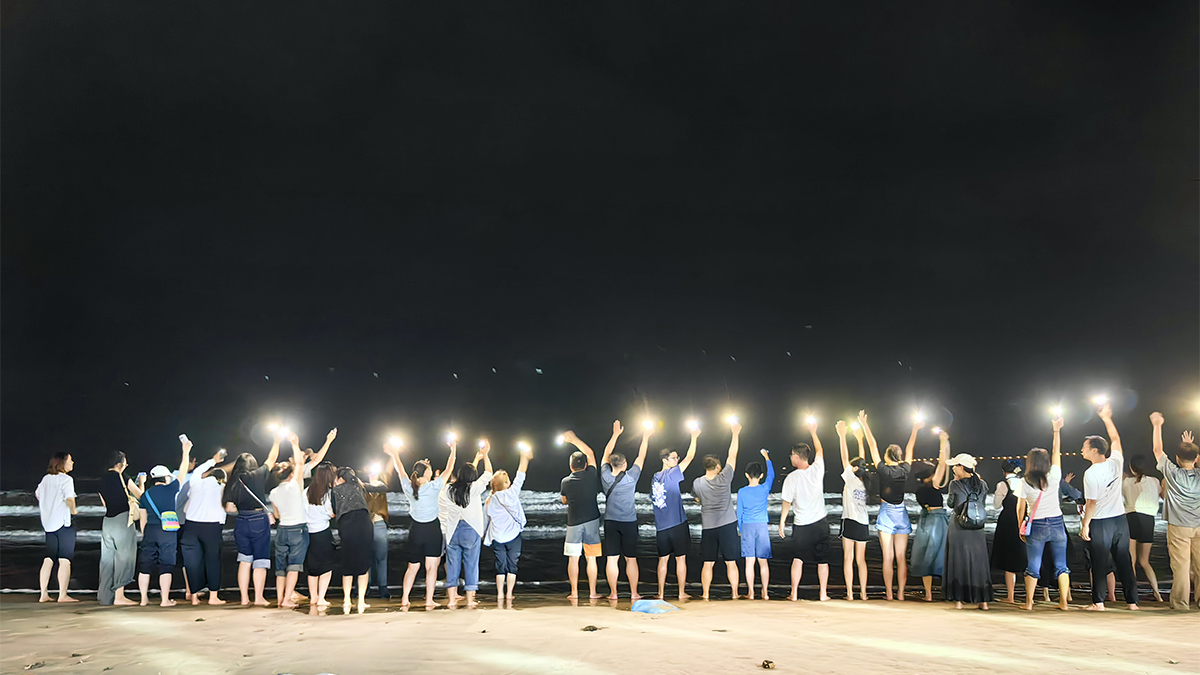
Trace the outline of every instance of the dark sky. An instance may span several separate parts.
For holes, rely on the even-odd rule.
[[[1048,441],[1047,402],[1062,399],[1080,412],[1067,422],[1069,445],[1101,427],[1080,408],[1091,391],[1112,391],[1131,439],[1149,438],[1145,415],[1156,408],[1168,415],[1168,428],[1200,425],[1200,229],[1198,225],[1198,9],[1196,3],[852,5],[620,3],[426,3],[334,4],[5,2],[0,43],[2,214],[2,487],[31,489],[51,451],[72,450],[81,476],[97,474],[106,450],[125,449],[139,469],[177,455],[176,435],[186,430],[201,450],[253,448],[263,419],[284,414],[314,445],[331,425],[342,429],[333,461],[359,464],[388,428],[406,429],[421,455],[443,456],[434,437],[452,423],[471,436],[486,432],[505,448],[525,434],[544,450],[534,487],[550,487],[566,466],[546,445],[555,432],[570,426],[600,448],[611,420],[648,407],[668,424],[662,442],[682,441],[681,418],[692,410],[712,422],[729,407],[746,418],[745,445],[783,449],[797,438],[798,411],[812,407],[827,422],[867,405],[886,441],[899,439],[912,404],[936,411],[962,451],[1011,455]],[[712,423],[703,451],[727,443]]]

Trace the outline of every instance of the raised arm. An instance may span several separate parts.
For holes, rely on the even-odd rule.
[[[918,433],[925,425],[923,420],[914,420],[912,430],[905,451],[905,456],[904,461],[910,463],[913,461],[914,451]]]
[[[1104,422],[1110,441],[1110,449],[1111,453],[1123,453],[1121,442],[1118,432],[1112,420],[1112,416],[1111,405],[1106,403],[1098,412],[1100,419]]]
[[[740,424],[733,424],[731,427],[732,435],[726,463],[730,467],[736,467],[738,453],[739,451],[739,438],[742,427]]]
[[[493,473],[493,467],[490,456],[490,443],[486,440],[484,440],[481,450],[483,457],[484,467],[484,471],[489,474]],[[592,463],[594,466],[594,456],[592,459]]]
[[[530,459],[531,459],[532,451],[523,447],[519,449],[520,460],[517,472],[518,474],[525,473],[527,470]]]
[[[190,451],[193,445],[191,441],[185,435],[181,441],[182,454],[180,467],[177,476],[177,480],[182,484],[186,479],[188,471]]]
[[[852,431],[857,443],[857,456],[865,459],[864,446],[864,440],[863,433],[861,429],[861,423],[855,428],[852,427]]]
[[[292,434],[289,439],[293,450],[292,456],[293,460],[293,468],[290,480],[303,487],[304,462],[303,453],[298,442],[298,438],[296,434]]]
[[[619,437],[623,432],[623,427],[617,419],[613,424],[613,432],[611,437],[606,445],[601,462],[601,465],[609,463],[609,458],[614,448]]]
[[[399,455],[400,453],[400,448],[392,445],[389,441],[384,443],[383,450],[389,456],[396,471],[401,484],[409,483],[409,479]]]
[[[1064,424],[1064,421],[1060,414],[1056,419],[1052,421],[1053,433],[1051,461],[1053,466],[1061,468],[1061,439],[1060,431]]]
[[[597,464],[594,451],[572,431],[568,431],[563,434],[565,441],[572,444],[579,450],[584,453],[588,460],[588,465],[595,467]]]
[[[950,454],[950,444],[947,432],[946,433],[943,429],[939,435],[939,455],[936,469],[932,478],[932,483],[933,487],[940,490],[946,484],[948,477],[947,464]]]
[[[273,469],[277,459],[280,445],[281,436],[277,434],[274,437],[273,443],[266,459],[263,464],[269,471]]]
[[[858,420],[863,430],[867,440],[871,454],[873,464],[877,466],[881,463],[881,460],[876,441],[869,427],[867,415],[863,409],[859,411]]]
[[[813,462],[820,458],[823,462],[823,447],[817,433],[817,425],[815,420],[807,425],[808,426],[813,443],[814,452],[815,454]]]
[[[443,482],[444,486],[449,484],[449,480],[455,465],[457,449],[457,440],[453,440],[448,443],[450,450],[446,466],[441,476],[445,478]]]
[[[327,435],[326,441],[319,451],[313,455],[305,467],[310,469],[315,467],[323,461],[333,441],[337,435],[337,429],[335,426]]]
[[[689,448],[684,459],[679,463],[678,467],[681,472],[685,472],[687,468],[693,460],[695,456],[697,448],[697,440],[700,433],[699,427],[691,431],[691,438]]]
[[[649,429],[643,429],[643,432],[638,454],[634,464],[636,466],[640,469],[642,469],[647,453],[650,436],[654,433],[654,428]]]
[[[1164,454],[1162,436],[1162,427],[1164,422],[1164,418],[1160,412],[1155,412],[1150,415],[1150,419],[1152,426],[1152,449],[1155,459],[1156,465],[1160,462]]]
[[[144,489],[142,485],[130,478],[126,480],[126,486],[131,494],[138,500],[144,492]]]
[[[839,440],[839,449],[843,467],[849,466],[850,462],[846,436],[846,425],[844,421],[840,420],[836,423],[835,427]]]

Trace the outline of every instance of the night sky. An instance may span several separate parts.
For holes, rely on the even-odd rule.
[[[626,420],[628,451],[646,409],[667,425],[656,446],[684,443],[683,417],[693,412],[708,422],[700,451],[725,451],[719,416],[736,409],[744,420],[743,449],[773,448],[781,465],[806,409],[820,416],[826,450],[837,451],[831,422],[866,406],[882,442],[901,442],[914,405],[949,427],[955,449],[991,457],[1049,443],[1048,404],[1067,402],[1066,450],[1103,428],[1084,407],[1085,397],[1107,390],[1133,450],[1148,451],[1148,412],[1162,410],[1169,434],[1200,426],[1199,10],[1196,3],[857,5],[611,3],[425,3],[337,4],[8,2],[0,35],[2,215],[0,433],[3,489],[33,489],[52,451],[72,451],[78,479],[98,475],[107,450],[125,449],[136,469],[178,461],[178,433],[188,432],[203,457],[219,446],[264,454],[262,423],[282,416],[314,447],[332,425],[342,432],[329,459],[361,466],[391,429],[404,430],[417,456],[445,457],[436,437],[449,427],[495,439],[498,461],[512,470],[519,436],[535,442],[534,489],[552,489],[568,468],[552,436],[570,427],[600,450],[614,418]],[[932,435],[917,454],[935,454]]]

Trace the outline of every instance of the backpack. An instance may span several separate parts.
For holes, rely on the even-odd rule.
[[[974,489],[967,493],[965,501],[955,506],[954,511],[955,520],[961,529],[968,530],[983,530],[987,519],[985,507],[982,502],[983,489]],[[976,478],[974,484],[978,488],[982,488],[982,481]]]

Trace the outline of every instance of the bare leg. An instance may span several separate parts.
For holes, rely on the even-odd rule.
[[[353,576],[343,575],[342,579],[343,593],[343,608],[345,612],[349,612],[351,605],[351,588],[353,580]]]
[[[39,602],[49,602],[50,598],[48,593],[49,585],[53,570],[54,563],[54,559],[50,558],[44,558],[42,566],[39,572],[39,585],[40,591]]]
[[[1064,573],[1059,576],[1058,580],[1060,597],[1059,604],[1059,609],[1065,611],[1069,610],[1068,603],[1070,599],[1070,581],[1069,574]]]
[[[161,601],[160,606],[165,607],[175,606],[176,602],[169,597],[172,578],[172,573],[164,573],[159,576],[160,585]]]
[[[855,541],[842,537],[844,582],[846,587],[847,597],[845,598],[849,601],[854,601],[854,587],[853,583],[854,571],[854,561]]]
[[[880,531],[878,534],[880,542],[883,558],[882,568],[885,586],[885,600],[893,600],[893,590],[895,546],[893,542],[893,535]]]
[[[855,542],[855,552],[859,576],[860,590],[860,597],[863,601],[867,600],[867,566],[865,554],[866,550],[866,542]]]
[[[660,557],[657,568],[658,584],[658,593],[656,597],[662,600],[665,593],[665,589],[668,566],[669,560],[669,556]]]
[[[1107,577],[1108,594],[1107,599],[1108,602],[1115,602],[1116,600],[1115,592],[1116,586],[1116,579],[1114,573],[1110,572]]]
[[[327,592],[332,580],[332,571],[323,573],[318,579],[319,597],[317,604],[322,607],[327,606],[329,604],[326,598]]]
[[[466,590],[466,602],[468,608],[472,608],[477,607],[478,603],[475,599],[476,591]]]
[[[641,599],[638,589],[640,573],[637,558],[631,557],[626,557],[626,573],[631,592],[631,600],[636,600]]]
[[[686,600],[690,598],[685,589],[687,581],[687,561],[685,555],[678,555],[676,559],[677,578],[679,589],[678,600]]]
[[[440,561],[440,556],[438,557],[425,557],[425,563],[426,577],[425,581],[426,585],[426,608],[429,609],[439,606],[434,600],[434,594],[436,587],[437,572]]]
[[[248,562],[239,562],[238,567],[238,584],[241,597],[240,605],[250,605],[249,592],[249,588],[252,564]]]
[[[587,572],[589,587],[589,598],[596,599],[601,597],[597,592],[598,569],[597,556],[586,556],[587,562]]]
[[[1015,604],[1015,595],[1016,573],[1007,571],[1004,573],[1005,579],[1005,583],[1007,595],[1005,600],[1001,601],[1010,604]]]
[[[507,575],[503,574],[497,574],[495,578],[497,597],[497,602],[498,606],[503,606],[506,595],[506,589]]]
[[[1156,601],[1161,603],[1163,600],[1159,590],[1157,577],[1155,572],[1150,564],[1150,555],[1152,546],[1152,542],[1139,542],[1137,546],[1138,562],[1144,571],[1147,578],[1150,583],[1153,594]]]
[[[307,575],[307,583],[310,594],[310,605],[317,606],[319,603],[321,597],[320,592],[320,577],[311,575]]]
[[[360,614],[369,606],[365,601],[365,597],[369,579],[369,573],[358,575],[358,596],[357,609]]]
[[[745,571],[748,588],[747,598],[751,600],[755,599],[755,566],[758,558],[753,557],[748,557],[744,559],[745,561]]]
[[[265,568],[252,569],[252,574],[255,593],[255,600],[254,604],[260,606],[270,606],[264,597],[267,572]]]
[[[758,561],[760,568],[761,590],[761,599],[765,600],[769,599],[768,591],[769,581],[769,560],[761,558]]]
[[[792,602],[797,600],[797,595],[798,585],[802,575],[803,565],[803,561],[799,559],[793,559],[791,567],[791,592],[789,598]]]
[[[568,556],[567,568],[570,587],[571,591],[568,598],[577,598],[578,594],[579,558],[581,556],[576,555],[574,556]]]
[[[290,571],[286,573],[285,592],[282,597],[287,600],[279,603],[279,607],[290,608],[298,607],[296,603],[292,601],[292,594],[296,587],[299,575],[299,571]]]
[[[59,558],[59,569],[58,576],[59,590],[57,602],[77,602],[78,600],[67,595],[70,579],[72,563],[68,560]]]
[[[731,598],[735,600],[739,598],[739,587],[740,583],[739,572],[736,562],[726,561],[727,576],[730,584],[732,593]]]
[[[827,594],[827,588],[829,573],[829,565],[826,563],[822,563],[817,565],[820,591],[819,601],[827,601],[831,599]]]
[[[514,591],[515,585],[517,578],[516,574],[507,574],[507,598],[511,601],[514,597]]]
[[[619,571],[618,562],[620,556],[607,556],[606,561],[606,579],[610,590],[609,599],[615,600],[618,599],[618,592],[617,587],[619,576]]]
[[[402,607],[406,607],[410,606],[410,594],[420,567],[420,563],[408,563],[403,580],[402,603]]]
[[[138,578],[138,584],[140,596],[140,606],[148,606],[148,598],[150,575],[143,573],[139,573]]]
[[[1026,598],[1024,608],[1028,611],[1032,611],[1036,594],[1036,588],[1039,580],[1031,576],[1025,576],[1025,586]]]
[[[709,599],[709,591],[713,575],[714,562],[706,561],[703,562],[701,578],[702,586],[702,599],[707,600]]]
[[[923,576],[922,580],[925,592],[925,602],[932,602],[932,584],[933,576]]]
[[[907,577],[907,562],[906,558],[907,546],[909,538],[909,534],[897,534],[892,536],[895,546],[895,558],[897,571],[898,583],[897,600],[902,601],[904,600]]]
[[[275,581],[277,604],[280,608],[284,608],[285,604],[289,597],[285,595],[286,577],[286,573],[282,575],[275,574]]]

